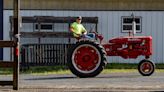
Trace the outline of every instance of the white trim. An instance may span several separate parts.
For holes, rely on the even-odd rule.
[[[132,33],[133,26],[132,29],[128,30],[124,30],[123,28],[125,28],[122,26],[127,25],[132,26],[132,23],[123,23],[124,18],[133,18],[130,16],[122,16],[121,19],[121,32],[123,33],[127,33],[131,31]],[[138,30],[136,29],[137,34],[138,33],[142,33],[142,17],[140,16],[135,16],[135,18],[139,18],[140,19],[140,23],[136,23],[136,25],[137,26],[137,25],[140,26],[140,30]],[[137,27],[136,27],[136,28],[137,28]]]

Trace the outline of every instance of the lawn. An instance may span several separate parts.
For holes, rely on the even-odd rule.
[[[30,67],[30,68],[26,70],[20,71],[21,74],[40,74],[44,75],[49,74],[71,74],[71,73],[68,68],[67,66],[36,66],[34,67]],[[112,64],[107,64],[107,65],[103,71],[101,72],[104,73],[120,73],[118,72],[122,73],[133,72],[138,72],[137,68],[137,64],[126,64],[110,63]],[[12,69],[10,68],[5,69],[1,68],[0,69],[0,75],[5,75],[12,74]],[[156,64],[156,72],[164,72],[164,64]]]

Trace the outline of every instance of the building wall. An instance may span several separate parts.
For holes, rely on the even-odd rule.
[[[163,42],[164,36],[163,38],[164,32],[163,33],[164,27],[164,12],[162,11],[65,11],[45,10],[22,10],[21,12],[21,16],[38,16],[36,15],[43,16],[79,16],[79,15],[87,17],[93,17],[97,16],[99,19],[98,28],[98,32],[102,34],[107,43],[108,41],[108,40],[114,37],[129,35],[126,33],[121,33],[121,17],[124,16],[129,16],[133,13],[136,16],[141,16],[142,18],[142,33],[139,33],[135,35],[149,36],[149,35],[153,37],[153,54],[151,58],[155,63],[164,63],[164,56],[163,58],[164,50],[164,40]],[[11,10],[5,10],[4,13],[4,39],[9,39],[9,35],[8,34],[10,29],[9,16],[13,15]],[[120,57],[108,57],[108,62],[113,62],[132,63],[138,63],[139,61],[140,60],[144,58],[142,56],[136,59],[123,59]],[[24,26],[21,29],[21,31],[29,31],[33,30],[33,28],[31,24]],[[7,49],[5,49],[4,54],[4,59],[8,59],[9,54],[7,51]],[[54,42],[67,42],[67,39],[62,40],[62,41],[55,39]],[[87,28],[86,29],[90,30],[91,26],[86,25]],[[61,26],[61,29],[64,29],[68,26]],[[20,42],[26,42],[28,41],[23,40]],[[49,40],[45,40],[46,42],[49,41]],[[52,40],[52,39],[50,40],[51,42]],[[63,30],[58,30],[61,31]],[[29,41],[30,42],[33,40]]]
[[[97,11],[102,10],[164,10],[164,0],[20,0],[21,2],[21,9],[25,9],[44,10],[99,10]],[[12,9],[13,5],[12,6],[13,0],[4,0],[4,9]]]

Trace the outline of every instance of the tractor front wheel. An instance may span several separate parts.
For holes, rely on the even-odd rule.
[[[141,61],[138,66],[138,70],[141,75],[145,76],[149,76],[153,74],[155,69],[155,65],[152,61],[145,59]]]
[[[106,60],[105,56],[105,52],[102,46],[100,45],[96,42],[87,40],[82,40],[84,41],[81,41],[75,44],[71,50],[68,55],[69,55],[68,57],[69,61],[68,59],[68,65],[72,73],[81,78],[92,77],[94,77],[100,73],[103,69],[105,65]]]

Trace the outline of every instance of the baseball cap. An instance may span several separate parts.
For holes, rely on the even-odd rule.
[[[82,19],[82,17],[80,16],[78,16],[77,19]]]

